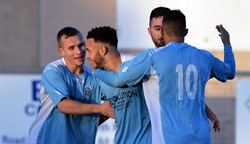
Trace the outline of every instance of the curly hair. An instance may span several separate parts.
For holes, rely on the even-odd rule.
[[[95,40],[93,41],[99,42],[106,43],[111,45],[115,47],[117,47],[118,41],[116,30],[108,26],[105,26],[101,27],[96,27],[92,29],[92,30],[88,32],[87,37],[87,39],[93,38]]]

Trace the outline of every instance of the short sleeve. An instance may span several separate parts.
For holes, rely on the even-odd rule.
[[[41,82],[45,89],[45,93],[47,93],[49,95],[55,106],[64,98],[68,96],[69,94],[68,88],[64,79],[63,76],[62,72],[58,69],[52,67],[48,67],[46,68],[45,68],[42,75],[42,79]]]

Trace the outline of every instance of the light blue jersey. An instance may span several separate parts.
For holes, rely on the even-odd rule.
[[[87,71],[89,71],[84,65],[84,74],[80,76],[77,76],[70,72],[65,64],[64,59],[60,59],[49,64],[45,67],[43,71],[41,83],[42,83],[40,94],[41,105],[36,119],[32,125],[30,130],[30,134],[28,140],[28,144],[54,144],[52,143],[69,144],[84,143],[93,144],[95,143],[95,139],[98,123],[99,118],[99,114],[80,115],[66,114],[60,112],[56,107],[61,100],[65,98],[71,99],[82,103],[93,104],[100,103],[100,89],[94,76]]]
[[[104,100],[109,100],[114,110],[115,114],[116,117],[115,122],[117,129],[115,135],[115,143],[118,144],[151,144],[152,136],[151,131],[151,127],[149,114],[144,97],[141,83],[134,86],[129,87],[119,88],[112,87],[100,81],[100,84],[104,94],[105,94]],[[121,55],[122,60],[123,62],[128,59],[132,59],[132,57],[128,57],[127,55]]]
[[[214,77],[220,81],[224,82],[228,79],[234,78],[235,74],[235,65],[234,54],[233,56],[231,45],[226,45],[224,49],[225,56],[223,62],[216,58],[206,50],[200,50],[185,43],[170,42],[172,43],[158,49],[151,49],[143,51],[133,60],[123,63],[117,73],[104,71],[99,69],[95,71],[95,74],[103,81],[112,86],[134,85],[140,82],[144,77],[144,85],[151,86],[151,87],[144,88],[144,93],[151,119],[152,131],[152,143],[187,144],[210,144],[211,142],[209,123],[205,111],[205,99],[204,95],[205,91],[205,86],[208,80],[212,77]]]

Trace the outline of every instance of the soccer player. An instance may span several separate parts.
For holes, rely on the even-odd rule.
[[[152,40],[155,46],[155,48],[159,48],[160,47],[165,46],[165,44],[163,40],[162,31],[161,33],[162,27],[162,22],[164,14],[170,11],[170,9],[165,7],[157,7],[151,11],[149,22],[148,32],[151,37]],[[218,131],[219,133],[220,129],[220,125],[219,121],[217,117],[210,108],[206,105],[206,113],[208,117],[214,124],[213,128],[215,132]],[[150,88],[151,87],[150,83],[143,83],[144,92],[146,93]],[[150,105],[149,103],[148,106]]]
[[[105,95],[104,100],[109,100],[114,110],[116,119],[115,118],[115,122],[117,129],[115,135],[115,144],[151,144],[152,137],[150,119],[148,111],[142,89],[142,85],[139,84],[129,87],[118,88],[112,87],[100,81],[100,85],[102,90]],[[87,51],[86,58],[90,61],[94,68],[105,68],[110,71],[113,72],[117,71],[120,67],[121,63],[131,59],[135,57],[134,55],[128,55],[120,54],[117,49],[117,45],[118,41],[117,37],[116,30],[110,27],[97,27],[88,32],[86,44]]]
[[[58,52],[63,58],[50,63],[45,67],[42,74],[40,96],[41,104],[36,119],[31,127],[28,140],[28,144],[50,144],[54,143],[67,144],[85,143],[94,144],[99,118],[99,113],[114,118],[114,112],[108,101],[102,104],[99,104],[101,95],[100,89],[94,76],[90,73],[89,73],[87,68],[84,64],[85,54],[85,44],[81,33],[77,29],[70,27],[65,27],[59,31],[57,37],[58,47]]]
[[[159,48],[160,47],[165,46],[165,44],[163,40],[163,37],[161,32],[162,28],[162,23],[163,17],[166,13],[170,11],[170,9],[165,7],[158,7],[156,8],[151,11],[149,19],[149,23],[148,32],[151,37],[152,40],[155,46],[155,48]]]
[[[187,33],[185,16],[180,10],[172,10],[164,15],[162,27],[163,39],[166,45],[166,46],[156,49],[149,49],[142,52],[134,59],[123,63],[117,72],[110,72],[100,69],[96,69],[95,73],[103,82],[116,87],[127,85],[132,86],[140,82],[143,78],[147,78],[146,82],[150,82],[152,84],[151,89],[148,93],[144,93],[147,104],[151,103],[152,107],[148,107],[151,119],[152,130],[153,129],[157,130],[152,132],[152,143],[171,143],[200,144],[211,144],[211,140],[209,124],[205,111],[205,98],[204,94],[206,82],[212,77],[214,77],[220,81],[224,82],[235,77],[235,62],[234,57],[230,43],[229,34],[222,25],[216,26],[216,27],[220,34],[224,47],[225,58],[223,62],[213,56],[212,54],[205,50],[201,50],[183,42]]]

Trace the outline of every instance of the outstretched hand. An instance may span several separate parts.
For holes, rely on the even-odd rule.
[[[100,113],[111,118],[115,119],[115,116],[114,111],[109,102],[110,101],[105,101],[104,103],[100,104]]]
[[[218,25],[217,24],[216,28],[219,33],[220,33],[219,36],[220,36],[222,41],[225,47],[226,44],[230,44],[230,38],[229,34],[226,29],[222,26],[222,24]]]

